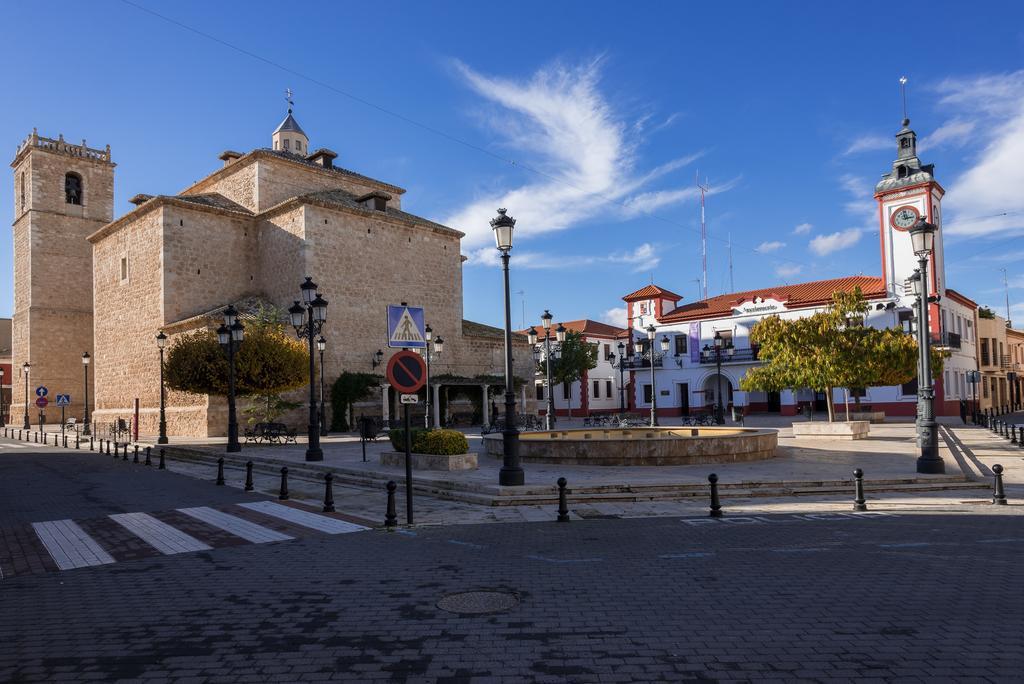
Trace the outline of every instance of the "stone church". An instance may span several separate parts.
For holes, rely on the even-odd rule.
[[[402,210],[403,188],[338,166],[336,153],[326,148],[314,149],[290,110],[271,137],[271,146],[246,152],[223,151],[218,169],[176,194],[138,194],[131,198],[134,209],[114,220],[114,164],[109,145],[101,149],[32,134],[18,146],[13,163],[15,185],[13,363],[15,371],[29,362],[29,385],[72,395],[69,414],[81,419],[87,382],[90,419],[103,424],[133,417],[137,400],[140,434],[157,433],[159,397],[159,356],[155,338],[161,330],[172,338],[200,327],[216,327],[228,303],[245,313],[268,303],[285,310],[300,297],[299,285],[310,275],[330,304],[323,334],[327,341],[323,365],[328,386],[342,372],[382,372],[371,363],[378,348],[387,352],[385,305],[405,302],[425,308],[427,322],[445,342],[443,353],[432,360],[432,401],[438,413],[458,404],[485,420],[490,404],[487,393],[498,394],[504,359],[501,330],[463,319],[461,232]],[[170,436],[215,436],[227,433],[225,398],[167,392],[167,422]],[[395,415],[397,397],[385,384],[380,399],[360,406],[367,415]],[[515,337],[516,376],[532,377],[532,363],[526,338]],[[11,416],[23,414],[23,396],[16,392]],[[403,264],[402,278],[392,276],[384,264]],[[304,408],[291,415],[293,425],[304,424]],[[527,397],[519,391],[520,411]]]

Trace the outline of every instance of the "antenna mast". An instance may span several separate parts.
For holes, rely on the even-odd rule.
[[[733,262],[732,258],[731,237],[731,231],[728,235],[728,258],[729,274],[730,292],[734,292],[735,290],[733,278]]]
[[[702,255],[702,287],[704,300],[708,299],[707,276],[707,237],[705,213],[705,196],[709,189],[709,185],[706,179],[703,185],[699,183],[699,170],[695,175],[695,181],[701,197],[701,233]]]
[[[1011,327],[1010,306],[1007,276],[1007,275],[1006,267],[1000,269],[1003,275],[1006,310],[1006,323],[1007,327]]]

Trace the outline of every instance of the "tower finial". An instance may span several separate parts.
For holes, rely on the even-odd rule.
[[[293,97],[293,93],[290,88],[286,88],[285,93],[287,102],[289,106],[288,109],[288,113],[291,114],[294,106]]]
[[[909,126],[909,119],[907,115],[906,92],[906,85],[909,79],[905,76],[901,76],[899,80],[901,91],[903,110],[903,119],[902,126]]]

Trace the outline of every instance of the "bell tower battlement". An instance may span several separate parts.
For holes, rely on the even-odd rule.
[[[93,351],[92,246],[85,238],[112,220],[114,167],[109,146],[99,149],[66,141],[62,134],[55,139],[42,136],[35,130],[17,146],[12,164],[14,193],[13,250],[14,276],[14,308],[12,328],[12,361],[19,369],[25,361],[31,364],[30,385],[46,385],[52,394],[61,393],[73,396],[69,415],[82,419],[83,377],[81,354]],[[11,414],[16,419],[23,410],[17,392]],[[29,415],[34,424],[38,416],[34,406]]]

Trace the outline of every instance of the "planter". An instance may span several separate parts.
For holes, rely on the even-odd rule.
[[[869,423],[866,419],[847,422],[828,422],[824,421],[816,422],[793,422],[792,427],[794,437],[810,439],[853,440],[867,438],[869,433]]]
[[[451,471],[474,470],[478,468],[477,453],[470,453],[451,455],[440,455],[411,453],[412,470]],[[405,467],[405,452],[385,451],[380,454],[380,464],[388,466]]]
[[[885,413],[882,411],[869,411],[857,412],[851,411],[850,415],[851,420],[860,421],[867,421],[873,424],[885,423]]]

